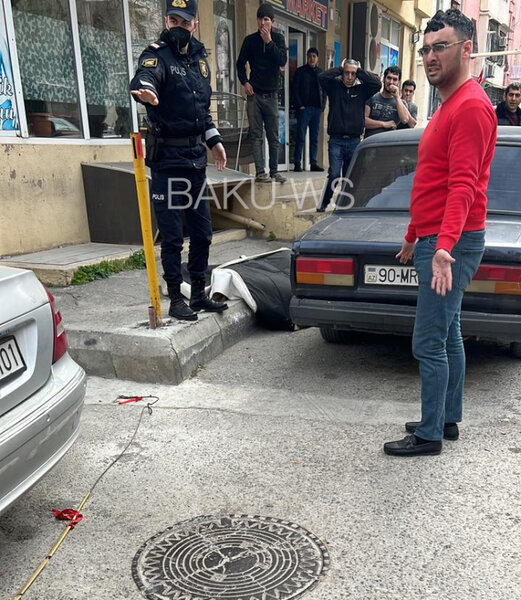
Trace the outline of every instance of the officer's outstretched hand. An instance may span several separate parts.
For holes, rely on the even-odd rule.
[[[217,143],[211,150],[214,161],[218,171],[222,171],[225,167],[227,162],[226,152],[224,147],[222,143]]]
[[[141,102],[150,104],[155,106],[159,104],[159,101],[155,93],[150,90],[144,89],[138,90],[131,90],[131,94],[138,98]]]

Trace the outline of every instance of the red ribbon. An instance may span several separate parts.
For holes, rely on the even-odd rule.
[[[68,508],[61,511],[54,509],[53,510],[54,517],[60,520],[69,521],[68,525],[73,529],[83,518],[83,515],[77,511],[73,509]]]
[[[138,402],[142,400],[144,398],[141,396],[132,397],[124,396],[119,396],[118,399],[126,399],[117,403],[120,405],[131,403],[134,402]]]

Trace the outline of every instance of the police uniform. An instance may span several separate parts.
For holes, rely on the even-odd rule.
[[[211,149],[222,139],[212,120],[209,112],[211,92],[209,66],[207,60],[207,53],[202,43],[192,37],[189,42],[187,54],[180,53],[169,43],[168,30],[164,30],[157,41],[148,46],[140,56],[137,71],[130,84],[130,90],[148,90],[154,92],[160,103],[155,106],[145,102],[149,127],[146,143],[146,164],[151,168],[152,180],[151,188],[153,205],[162,239],[161,246],[161,258],[170,297],[179,296],[179,287],[183,280],[181,270],[181,252],[183,244],[182,214],[185,214],[187,231],[190,238],[188,268],[193,288],[195,282],[198,287],[204,284],[212,235],[210,208],[206,192],[206,170],[207,158],[205,144]],[[207,300],[203,309],[221,311],[227,306]],[[186,316],[172,315],[178,318],[197,319]],[[176,4],[194,3],[193,0]]]

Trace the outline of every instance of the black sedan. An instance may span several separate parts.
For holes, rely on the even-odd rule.
[[[337,198],[337,207],[332,215],[315,224],[294,243],[292,261],[292,296],[289,314],[296,325],[319,327],[323,338],[330,342],[347,341],[350,331],[412,335],[415,314],[417,277],[413,266],[399,264],[395,257],[400,248],[409,220],[409,206],[421,129],[414,129],[384,133],[370,137],[359,145],[347,175],[348,181]],[[461,318],[463,336],[509,343],[512,354],[521,357],[521,127],[499,127],[497,143],[488,190],[488,213],[486,227],[486,247],[481,266],[464,296]]]

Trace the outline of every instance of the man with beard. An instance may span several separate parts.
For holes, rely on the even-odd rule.
[[[521,110],[520,106],[521,100],[521,85],[518,83],[512,83],[504,90],[504,98],[503,102],[499,103],[496,110],[498,125],[513,126],[521,126]]]
[[[399,84],[401,77],[401,69],[396,66],[391,66],[384,71],[383,86],[382,91],[374,95],[367,101],[365,109],[365,137],[391,130],[396,129],[399,124],[414,126],[415,122],[412,118],[408,110],[406,102],[400,98],[400,93]]]
[[[405,428],[410,434],[403,439],[384,444],[384,451],[392,456],[437,455],[442,451],[442,438],[455,441],[459,436],[458,422],[462,420],[462,399],[465,374],[465,355],[460,326],[460,316],[463,294],[478,268],[484,251],[487,199],[486,195],[497,132],[497,120],[491,103],[481,86],[470,76],[470,62],[474,29],[472,21],[457,10],[451,9],[444,12],[439,10],[426,26],[423,44],[419,51],[429,82],[438,89],[443,104],[431,119],[421,139],[411,199],[411,220],[397,259],[405,265],[413,256],[419,282],[416,315],[413,336],[413,354],[420,362],[422,421],[405,423]]]
[[[213,122],[209,112],[211,91],[206,49],[193,35],[198,26],[196,0],[166,0],[165,28],[158,41],[150,45],[140,56],[136,73],[130,84],[130,89],[134,99],[146,106],[149,131],[147,136],[146,163],[151,169],[152,180],[151,187],[153,205],[161,237],[161,257],[170,300],[169,315],[180,320],[197,321],[197,310],[221,312],[227,308],[226,303],[212,301],[205,294],[205,281],[212,230],[209,201],[206,195],[206,144],[211,151],[218,169],[222,170],[226,164],[226,156],[221,137]],[[181,252],[183,245],[183,212],[190,241],[188,266],[191,282],[191,295],[189,307],[184,301],[179,288],[183,280],[181,270]]]

